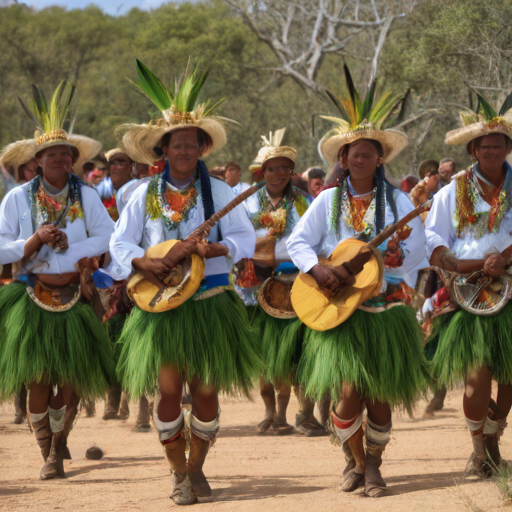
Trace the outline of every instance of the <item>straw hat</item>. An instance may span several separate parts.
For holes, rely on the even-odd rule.
[[[146,124],[127,124],[119,127],[118,131],[122,136],[122,145],[132,160],[150,165],[161,157],[154,150],[160,143],[163,136],[177,130],[196,128],[204,130],[212,139],[212,146],[207,152],[203,152],[203,156],[212,153],[225,145],[227,141],[224,123],[233,121],[228,119],[211,115],[212,111],[220,102],[209,108],[207,103],[197,104],[197,99],[208,73],[198,74],[196,70],[189,72],[187,67],[181,79],[176,81],[174,90],[167,89],[158,78],[141,62],[137,59],[137,72],[139,80],[135,85],[138,90],[154,103],[161,112],[162,117],[156,121]]]
[[[111,149],[105,153],[105,157],[108,162],[115,154],[123,154],[128,156],[126,150],[125,150],[118,147]]]
[[[462,127],[451,131],[446,134],[445,143],[449,145],[466,145],[473,140],[480,137],[496,133],[500,133],[512,138],[512,109],[510,109],[512,101],[512,95],[507,96],[498,113],[492,108],[487,100],[481,94],[477,93],[478,103],[475,111],[469,109],[460,113]]]
[[[380,291],[381,284],[384,278],[384,264],[380,252],[360,240],[351,238],[345,240],[338,245],[328,260],[320,263],[331,266],[338,266],[350,260],[359,253],[360,248],[367,247],[371,248],[374,256],[365,264],[363,270],[355,276],[355,283],[343,289],[341,293],[329,300],[321,290],[316,281],[311,275],[301,273],[295,281],[292,288],[291,297],[293,307],[297,315],[303,323],[313,330],[320,331],[328,330],[338,326],[350,317],[357,308]]]
[[[33,139],[29,139],[25,140],[22,140],[6,145],[0,154],[0,165],[4,166],[7,170],[13,174],[16,181],[18,181],[18,171],[21,166],[29,162],[34,156],[34,149],[35,143]]]
[[[275,158],[284,157],[290,159],[295,165],[297,156],[297,151],[293,148],[289,146],[281,146],[282,140],[286,131],[286,127],[278,130],[277,129],[274,133],[270,132],[268,137],[264,136],[261,136],[262,140],[262,146],[257,155],[253,163],[249,168],[250,172],[254,173],[260,171],[264,163],[271,159]]]
[[[341,149],[346,145],[362,139],[369,139],[379,141],[384,151],[384,162],[386,163],[394,159],[408,144],[408,138],[404,133],[391,129],[380,129],[400,101],[400,96],[392,95],[389,91],[381,94],[379,98],[375,97],[377,82],[372,83],[365,98],[361,100],[352,80],[348,67],[344,65],[345,76],[349,95],[345,97],[338,97],[327,91],[329,97],[342,117],[324,116],[319,116],[338,125],[323,136],[319,144],[319,151],[323,159],[328,163],[331,168],[338,162]]]

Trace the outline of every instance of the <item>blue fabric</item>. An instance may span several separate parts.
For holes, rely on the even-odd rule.
[[[293,274],[299,272],[299,269],[291,262],[282,262],[276,269],[276,271],[279,275],[279,273],[284,274]]]
[[[103,269],[99,269],[92,275],[95,286],[99,289],[103,289],[110,288],[114,283],[112,277],[105,273]]]
[[[223,286],[229,286],[229,274],[225,273],[226,274],[220,274],[207,276],[201,281],[200,288],[203,291],[211,289],[216,287]]]

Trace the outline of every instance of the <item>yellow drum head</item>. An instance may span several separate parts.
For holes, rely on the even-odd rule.
[[[156,303],[155,307],[151,307],[150,303],[158,291],[157,287],[148,281],[142,275],[137,274],[130,279],[127,286],[127,293],[134,301],[139,308],[145,311],[156,313],[167,311],[176,308],[193,296],[199,287],[204,275],[204,263],[203,259],[194,254],[187,261],[183,263],[183,276],[180,283],[176,286],[169,286],[162,295],[161,299]],[[170,240],[151,247],[146,252],[147,257],[152,258],[163,258],[167,253],[179,240]]]

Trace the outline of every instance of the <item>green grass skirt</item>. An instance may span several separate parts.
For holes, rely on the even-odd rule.
[[[70,385],[80,397],[88,399],[102,397],[115,377],[115,366],[112,354],[112,349],[106,330],[95,314],[91,305],[79,302],[68,311],[59,313],[48,312],[38,307],[28,296],[25,283],[15,282],[0,289],[0,397],[6,398],[19,391],[23,384],[28,385],[32,382],[51,384]]]
[[[125,324],[129,315],[123,314],[117,314],[107,321],[107,328],[109,337],[112,344],[114,357],[116,363],[118,362],[121,354],[122,345],[119,341],[122,332]]]
[[[263,365],[245,307],[242,302],[234,292],[226,291],[210,298],[196,301],[190,299],[177,308],[163,313],[149,313],[135,307],[131,312],[125,324],[120,340],[123,345],[118,365],[118,375],[125,390],[132,396],[140,396],[144,393],[155,388],[160,368],[169,365],[176,366],[188,380],[198,376],[206,385],[212,385],[219,391],[231,393],[242,392],[248,396],[254,380],[261,374]]]
[[[304,348],[298,371],[299,382],[304,383],[307,395],[319,400],[325,392],[329,392],[333,400],[339,400],[343,382],[352,384],[360,395],[388,403],[392,406],[396,405],[409,407],[425,392],[430,379],[427,365],[422,346],[423,335],[412,308],[405,306],[396,306],[381,313],[370,313],[357,309],[350,318],[338,327],[323,332],[306,329]]]
[[[454,313],[443,315],[443,321],[438,330],[439,341],[433,360],[432,372],[440,385],[450,387],[464,379],[467,373],[486,365],[489,369],[494,379],[501,384],[512,384],[512,303],[509,302],[505,308],[498,314],[488,317],[474,315],[464,310],[460,310]]]
[[[260,306],[256,306],[253,311],[249,312],[252,324],[259,338],[261,352],[264,364],[263,378],[269,382],[282,382],[291,383],[301,356],[305,326],[298,318],[292,319],[279,319],[271,316],[264,312]]]

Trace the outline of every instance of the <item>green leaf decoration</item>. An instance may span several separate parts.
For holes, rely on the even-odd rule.
[[[507,95],[499,111],[499,116],[503,116],[506,112],[512,108],[512,93],[508,95]]]
[[[482,107],[483,112],[486,120],[488,121],[496,117],[497,117],[497,113],[495,111],[487,101],[481,94],[477,93],[476,93]]]

